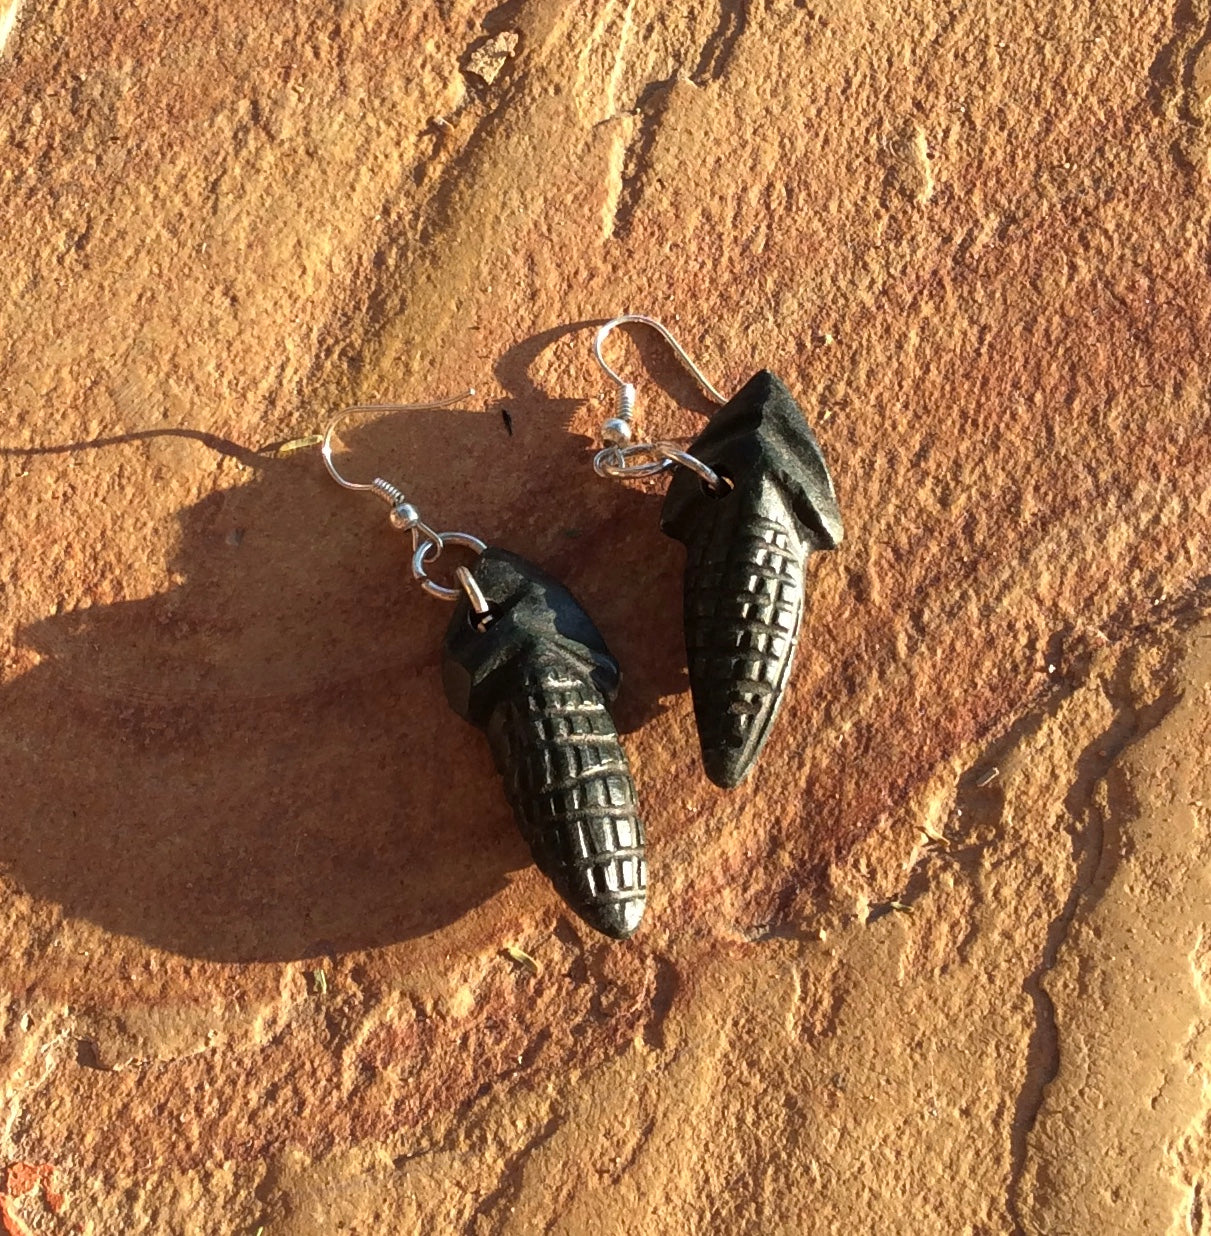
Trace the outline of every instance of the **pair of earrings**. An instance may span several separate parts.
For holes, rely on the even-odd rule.
[[[705,770],[714,783],[729,789],[745,778],[769,735],[790,671],[804,608],[806,562],[811,553],[839,545],[843,531],[834,488],[817,441],[789,390],[773,373],[763,369],[728,400],[709,383],[663,324],[645,315],[622,315],[600,327],[593,355],[618,388],[616,412],[604,425],[593,468],[602,476],[626,479],[675,470],[662,510],[661,529],[685,545],[684,622],[690,684]],[[443,679],[447,699],[458,714],[486,732],[512,811],[537,864],[573,911],[598,932],[623,940],[637,929],[647,900],[645,837],[629,766],[608,708],[620,686],[621,670],[589,616],[561,583],[525,559],[464,532],[439,532],[426,522],[400,488],[379,477],[368,483],[349,482],[332,462],[332,437],[340,420],[354,412],[423,410],[451,406],[474,391],[433,404],[347,407],[327,428],[320,450],[329,473],[344,488],[374,493],[389,504],[391,525],[412,535],[412,573],[428,594],[456,603],[444,642]],[[628,322],[658,330],[707,395],[722,406],[687,450],[667,441],[632,442],[636,391],[606,363],[601,349],[611,331]],[[426,570],[447,545],[463,546],[478,555],[473,566],[456,569],[457,586],[441,585]]]

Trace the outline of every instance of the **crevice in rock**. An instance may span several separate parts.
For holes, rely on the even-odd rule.
[[[1115,681],[1107,685],[1107,694],[1119,706],[1108,728],[1087,745],[1077,760],[1074,779],[1064,799],[1064,808],[1077,827],[1074,837],[1076,871],[1063,907],[1048,927],[1041,960],[1022,985],[1032,1003],[1035,1021],[1027,1047],[1025,1077],[1015,1101],[1010,1137],[1010,1168],[1005,1207],[1015,1233],[1028,1231],[1022,1220],[1020,1192],[1028,1155],[1029,1139],[1042,1110],[1049,1084],[1058,1076],[1060,1065],[1060,1037],[1055,1004],[1046,987],[1046,978],[1055,966],[1079,912],[1088,912],[1099,900],[1118,866],[1118,837],[1123,825],[1134,815],[1135,806],[1125,784],[1117,785],[1105,808],[1097,800],[1097,789],[1113,775],[1113,766],[1124,751],[1153,730],[1176,705],[1179,695],[1169,686],[1150,704],[1137,708],[1131,700],[1124,678],[1125,668],[1121,666]]]
[[[550,1117],[540,1130],[526,1142],[522,1148],[507,1158],[496,1187],[479,1202],[472,1214],[469,1229],[474,1229],[475,1221],[481,1218],[489,1221],[493,1211],[514,1202],[520,1194],[524,1179],[525,1168],[531,1156],[555,1135],[565,1122],[559,1116]]]
[[[479,157],[493,144],[505,117],[526,89],[527,80],[520,51],[491,86],[469,86],[465,101],[447,116],[434,117],[422,135],[431,138],[430,152],[420,158],[404,176],[418,188],[432,175],[435,187],[410,214],[396,208],[415,194],[395,195],[384,200],[377,212],[384,224],[378,247],[364,256],[350,282],[350,293],[317,333],[309,365],[296,384],[314,389],[333,368],[343,366],[352,376],[363,364],[364,352],[351,349],[348,341],[357,334],[352,325],[364,318],[379,322],[394,318],[407,298],[407,282],[399,272],[408,269],[410,253],[425,253],[453,217],[458,196]],[[458,137],[458,129],[470,123],[470,130],[465,137]]]
[[[982,854],[1001,831],[1004,815],[1004,790],[999,778],[989,778],[990,771],[1006,764],[1020,747],[1035,737],[1046,722],[1055,718],[1066,701],[1085,684],[1085,665],[1069,679],[1058,679],[1038,705],[1017,718],[1001,736],[985,747],[959,776],[950,820],[957,826],[947,829],[944,848],[928,848],[911,870],[908,881],[892,901],[872,906],[867,918],[868,923],[896,909],[909,909],[931,888],[936,864],[958,867],[968,879],[973,899],[972,926],[955,951],[960,959],[965,959],[982,905],[982,893],[977,875]]]
[[[656,1118],[651,1116],[645,1123],[629,1149],[621,1156],[609,1175],[608,1181],[611,1186],[616,1185],[631,1169],[655,1128]]]
[[[531,1069],[552,1038],[552,1031],[548,1028],[543,1028],[529,1045],[515,1065],[505,1068],[483,1081],[466,1105],[468,1109],[473,1105],[492,1093],[501,1084]]]
[[[393,1167],[397,1170],[403,1170],[411,1162],[434,1155],[446,1148],[443,1144],[434,1146],[427,1146],[395,1156],[392,1160]]]
[[[722,77],[735,52],[738,41],[748,28],[750,0],[721,0],[719,20],[715,29],[704,44],[698,65],[691,78],[697,85],[705,85]]]
[[[1211,45],[1211,4],[1206,0],[1179,0],[1172,21],[1173,34],[1156,56],[1149,71],[1149,97],[1155,115],[1180,123],[1184,131],[1173,144],[1172,151],[1176,162],[1187,171],[1194,171],[1199,163],[1199,154],[1203,149],[1203,134],[1209,119],[1199,72],[1200,62]]]
[[[289,1219],[293,1210],[293,1203],[289,1193],[283,1183],[281,1168],[277,1162],[271,1162],[266,1164],[263,1174],[253,1190],[253,1195],[260,1208],[255,1221],[269,1231],[270,1225],[284,1223]]]
[[[666,957],[657,957],[654,963],[655,973],[647,1018],[643,1030],[644,1043],[653,1050],[663,1050],[666,1042],[664,1028],[681,984],[680,975],[675,965]]]
[[[717,24],[702,46],[695,69],[687,77],[682,70],[670,78],[648,82],[634,106],[639,119],[634,134],[624,153],[620,189],[617,194],[612,221],[607,222],[606,235],[625,240],[630,234],[635,214],[641,200],[651,167],[653,150],[668,109],[673,87],[678,80],[687,81],[700,88],[718,80],[723,76],[748,25],[750,0],[722,0]]]
[[[1165,116],[1171,109],[1180,110],[1182,120],[1188,120],[1185,92],[1191,87],[1194,63],[1200,46],[1204,44],[1211,28],[1206,0],[1179,0],[1172,19],[1172,35],[1159,51],[1150,68],[1150,100],[1156,115]]]
[[[648,83],[640,96],[636,110],[640,118],[635,129],[635,133],[624,154],[620,188],[612,224],[608,229],[609,235],[624,240],[629,236],[650,168],[656,139],[668,109],[673,80]]]

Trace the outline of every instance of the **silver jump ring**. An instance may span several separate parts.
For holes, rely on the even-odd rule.
[[[664,458],[693,472],[713,490],[718,491],[724,489],[724,483],[718,473],[703,462],[687,452],[667,443],[655,444]]]
[[[656,442],[614,446],[608,446],[597,452],[594,458],[594,468],[598,475],[617,478],[654,476],[676,465],[684,467],[695,473],[712,489],[717,491],[724,488],[724,483],[718,474],[702,461],[671,443]],[[656,456],[643,462],[631,463],[630,458],[645,455]]]
[[[673,461],[660,457],[637,463],[629,462],[632,457],[651,454],[655,451],[653,444],[642,443],[622,446],[614,445],[605,447],[597,452],[594,458],[593,466],[598,475],[612,478],[645,477],[657,475],[673,466]]]
[[[456,600],[463,591],[463,587],[451,587],[439,584],[427,575],[425,565],[431,554],[435,559],[448,544],[460,545],[473,551],[477,554],[482,554],[486,548],[485,542],[470,534],[458,532],[437,533],[436,539],[423,539],[419,541],[412,556],[411,570],[413,575],[429,595],[448,601]]]
[[[491,610],[485,594],[470,569],[465,566],[458,566],[456,574],[459,584],[466,596],[473,615],[482,625],[485,619],[491,618]]]

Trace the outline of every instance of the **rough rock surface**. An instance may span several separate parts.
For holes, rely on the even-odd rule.
[[[1211,11],[1206,3],[732,0],[279,5],[0,2],[0,383],[4,501],[0,506],[1,1223],[11,1232],[829,1233],[839,1231],[1204,1233],[1211,1227],[1211,943],[1208,939],[1211,455],[1204,359],[1211,348]],[[592,324],[624,310],[659,315],[725,390],[768,365],[797,392],[830,459],[846,518],[847,544],[814,564],[806,634],[782,719],[754,777],[729,795],[701,775],[679,644],[680,548],[657,531],[660,486],[599,481],[588,462],[612,393],[589,356]],[[436,398],[473,385],[463,409],[384,418],[346,432],[348,470],[402,479],[426,515],[528,555],[571,584],[627,669],[618,715],[645,805],[652,875],[648,922],[628,946],[606,944],[572,923],[526,861],[481,737],[444,707],[437,665],[446,609],[416,591],[382,506],[332,485],[313,450],[263,449],[313,433],[348,401]],[[640,382],[640,425],[688,439],[709,407],[656,339],[637,333],[610,353]],[[489,84],[477,53],[512,48]]]

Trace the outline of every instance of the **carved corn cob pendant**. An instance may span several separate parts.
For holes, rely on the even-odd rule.
[[[471,570],[489,605],[492,620],[480,631],[466,597],[460,599],[446,636],[443,675],[448,700],[456,712],[486,732],[516,820],[536,862],[574,912],[596,930],[620,940],[633,934],[645,908],[647,876],[643,827],[638,815],[635,787],[607,705],[616,694],[622,675],[597,629],[569,592],[557,581],[521,557],[490,546]]]
[[[662,529],[688,547],[684,591],[684,620],[689,676],[705,769],[714,783],[730,789],[746,776],[764,744],[778,710],[795,651],[805,600],[804,567],[812,551],[836,548],[844,533],[833,485],[817,441],[785,384],[769,371],[761,371],[718,411],[688,451],[726,479],[727,489],[715,494],[689,470],[677,469],[662,510]]]

